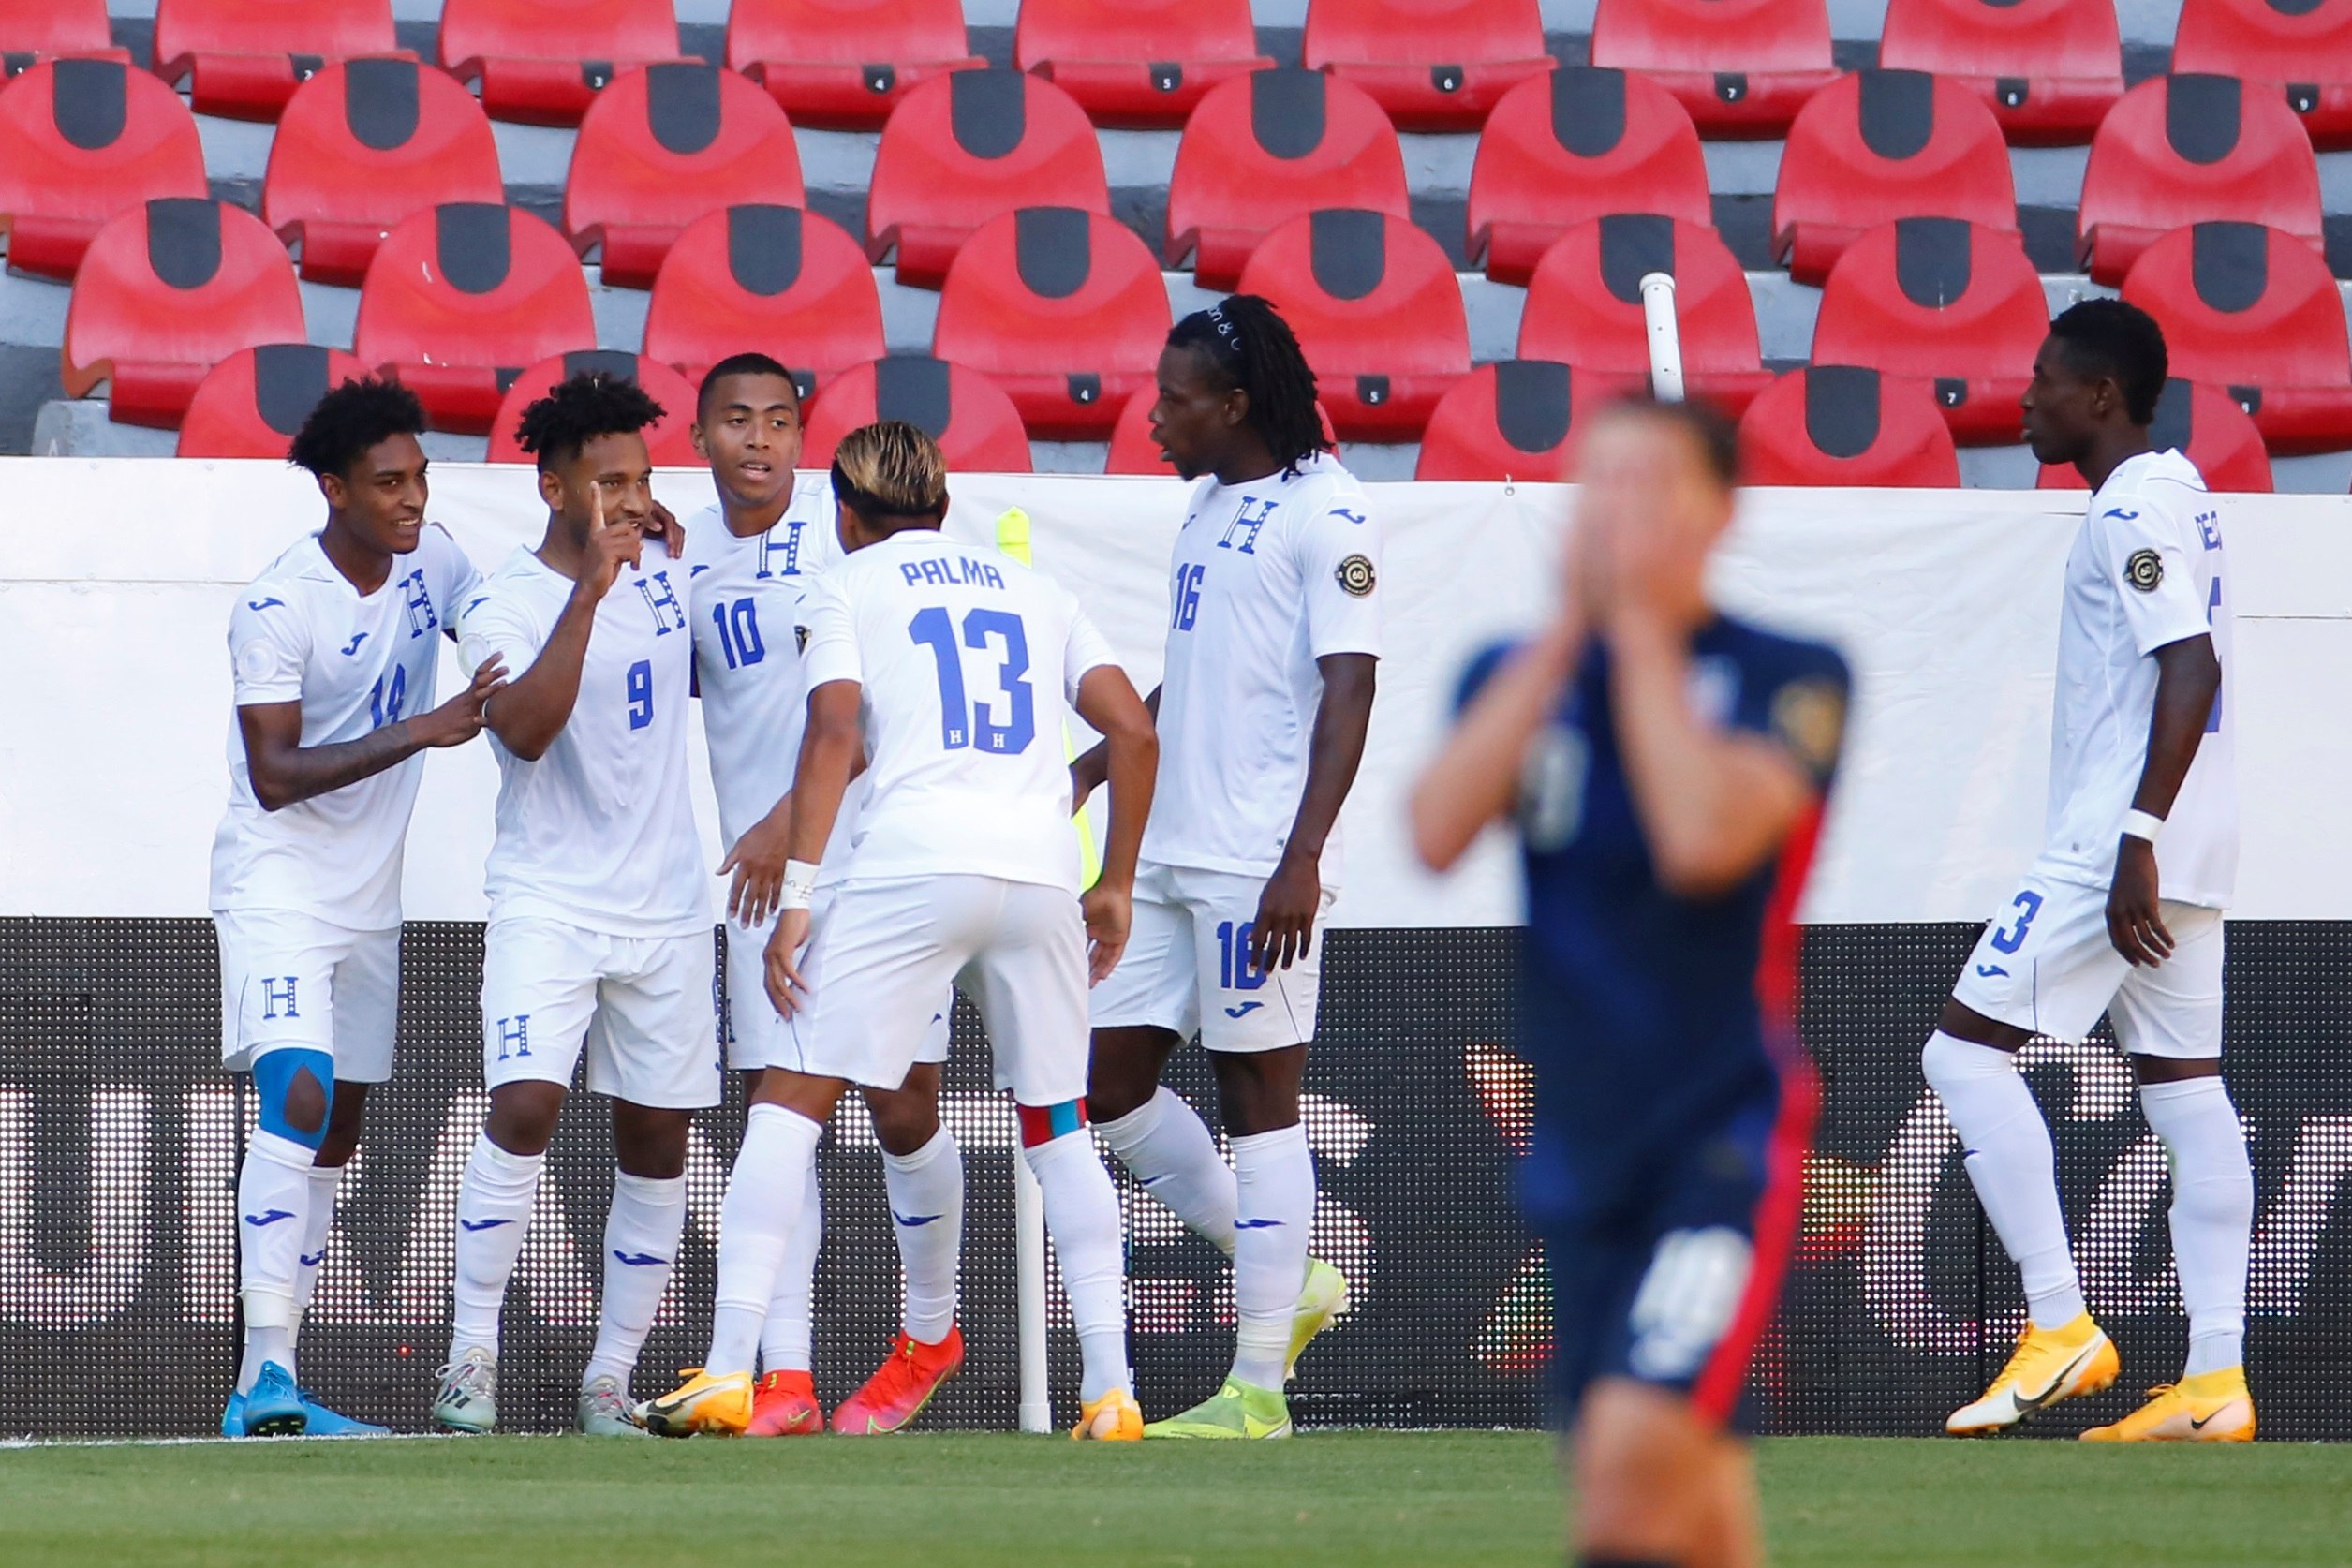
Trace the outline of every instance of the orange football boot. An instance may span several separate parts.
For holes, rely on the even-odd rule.
[[[901,1430],[914,1420],[944,1382],[960,1368],[964,1357],[960,1326],[952,1325],[944,1340],[931,1346],[913,1340],[902,1331],[895,1336],[891,1354],[861,1388],[836,1410],[831,1422],[834,1432],[844,1435],[882,1435]]]
[[[771,1370],[755,1383],[751,1418],[744,1435],[750,1437],[776,1437],[821,1434],[824,1427],[823,1413],[815,1394],[809,1370]]]

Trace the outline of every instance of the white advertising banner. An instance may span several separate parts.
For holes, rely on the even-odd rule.
[[[224,630],[235,592],[322,514],[308,478],[275,464],[0,459],[0,509],[10,537],[1,573],[0,915],[192,916],[204,913],[210,842],[225,799],[229,685]],[[1857,693],[1846,757],[1803,917],[1830,924],[1981,919],[2005,899],[2041,835],[2061,566],[2081,511],[2078,493],[1753,491],[1719,567],[1719,598],[1737,614],[1834,641],[1854,665]],[[1536,621],[1552,595],[1569,492],[1542,485],[1399,484],[1369,487],[1387,534],[1381,580],[1389,617],[1370,746],[1345,819],[1347,879],[1334,919],[1343,925],[1397,927],[1509,924],[1518,912],[1508,844],[1499,833],[1451,878],[1431,878],[1413,861],[1402,824],[1402,799],[1446,720],[1457,674],[1473,648]],[[2233,673],[2245,846],[2236,914],[2250,918],[2352,919],[2352,817],[2342,806],[2352,768],[2352,497],[2248,496],[2223,501],[2239,669]],[[1032,517],[1036,564],[1076,591],[1146,691],[1157,678],[1167,615],[1167,559],[1186,491],[1174,480],[969,475],[955,481],[951,532],[993,543],[995,516],[1016,504]],[[484,744],[431,754],[408,852],[406,910],[410,919],[479,919],[496,772]],[[432,510],[484,569],[540,536],[545,516],[527,468],[451,465],[434,469]],[[705,474],[662,473],[656,491],[684,518],[713,498]],[[716,814],[700,765],[697,810],[717,865]],[[456,688],[454,655],[446,655],[442,690]]]

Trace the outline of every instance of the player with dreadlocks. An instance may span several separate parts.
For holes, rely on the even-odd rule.
[[[1135,884],[1132,935],[1124,961],[1094,992],[1089,1109],[1104,1141],[1161,1203],[1234,1261],[1238,1347],[1231,1376],[1201,1405],[1146,1428],[1146,1437],[1267,1438],[1291,1432],[1283,1388],[1306,1342],[1348,1308],[1348,1281],[1309,1250],[1317,1184],[1299,1110],[1306,1055],[1316,1028],[1321,952],[1313,939],[1341,880],[1338,819],[1363,754],[1380,647],[1379,529],[1362,488],[1330,452],[1316,401],[1316,380],[1289,326],[1265,299],[1239,294],[1176,324],[1159,362],[1153,436],[1181,475],[1198,481],[1176,546],[1162,687],[1151,698],[1161,739],[1156,797]],[[1232,1166],[1198,1114],[1159,1081],[1170,1054],[1196,1031],[1212,1057]],[[1072,765],[1079,800],[1102,781],[1106,759],[1100,747]]]
[[[604,1237],[601,1324],[578,1397],[578,1428],[592,1435],[638,1436],[627,1383],[673,1268],[686,1211],[685,1163],[691,1114],[720,1099],[708,879],[690,803],[688,717],[692,655],[688,581],[671,548],[656,536],[645,429],[665,411],[634,383],[596,373],[568,379],[523,413],[520,444],[536,456],[548,518],[542,541],[493,571],[461,614],[460,647],[476,665],[496,655],[514,675],[484,711],[501,774],[495,841],[485,868],[489,905],[481,998],[488,1117],[466,1163],[457,1200],[452,1345],[432,1416],[443,1428],[479,1433],[495,1427],[500,1305],[529,1226],[549,1145],[575,1065],[585,1048],[587,1089],[611,1098],[617,1169]]]

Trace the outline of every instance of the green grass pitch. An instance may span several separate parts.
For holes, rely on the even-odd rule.
[[[1187,1565],[1560,1564],[1561,1522],[1547,1440],[1532,1434],[1318,1432],[1286,1444],[1092,1446],[1004,1435],[943,1434],[865,1441],[624,1442],[560,1438],[164,1445],[35,1445],[0,1450],[0,1561],[15,1568],[99,1563],[244,1565],[496,1564],[503,1568],[629,1562],[932,1564],[1177,1568]],[[2064,1442],[1782,1439],[1758,1449],[1774,1562],[1781,1565],[1969,1565],[2156,1568],[2352,1563],[2352,1446],[2090,1449]]]

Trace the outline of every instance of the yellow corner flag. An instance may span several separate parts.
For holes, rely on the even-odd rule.
[[[1002,512],[995,522],[998,548],[1025,566],[1033,565],[1031,544],[1031,521],[1024,510],[1016,507]],[[1090,888],[1102,874],[1101,857],[1091,821],[1083,806],[1075,814],[1074,822],[1079,840],[1082,888]],[[1062,732],[1066,761],[1075,759],[1076,748],[1066,721]]]

